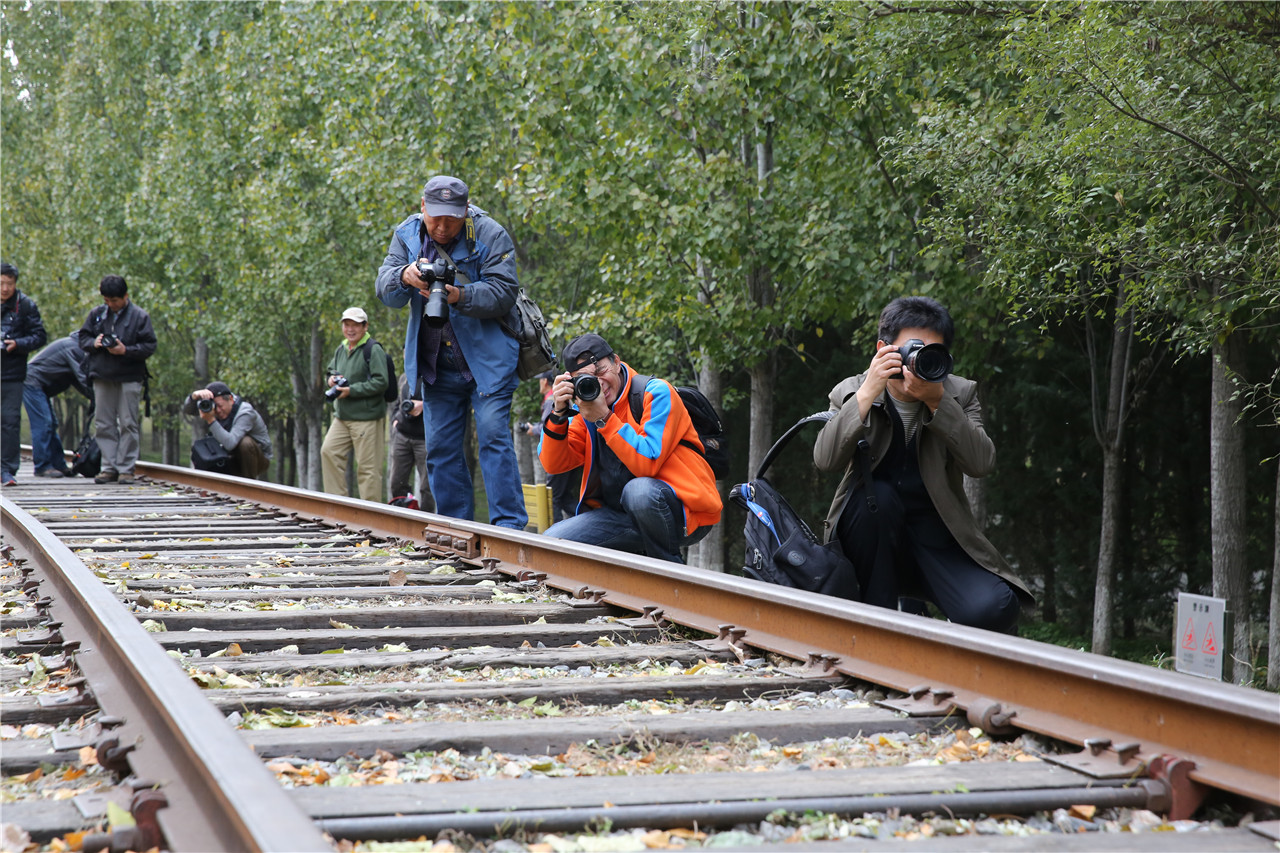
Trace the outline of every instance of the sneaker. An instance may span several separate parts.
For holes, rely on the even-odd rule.
[[[45,478],[62,478],[66,475],[61,471],[55,468],[50,468],[35,472],[35,476]]]
[[[17,484],[16,478],[11,474],[6,472],[0,475],[0,480],[2,480],[3,486],[11,486]]]
[[[101,484],[116,482],[118,478],[117,472],[113,471],[103,471],[94,478],[94,483]]]

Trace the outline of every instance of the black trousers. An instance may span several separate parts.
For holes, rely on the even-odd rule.
[[[900,596],[918,596],[931,601],[954,623],[998,631],[1010,631],[1016,623],[1020,607],[1015,592],[1009,584],[969,556],[950,533],[932,506],[925,509],[908,511],[893,484],[877,480],[872,482],[878,511],[869,511],[865,488],[859,487],[852,495],[837,524],[837,535],[842,548],[856,570],[864,603],[897,610]]]

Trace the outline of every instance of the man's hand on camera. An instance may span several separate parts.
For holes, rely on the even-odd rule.
[[[867,370],[865,380],[857,391],[860,413],[864,420],[872,405],[883,393],[889,380],[893,378],[902,370],[902,360],[897,347],[891,344],[880,345],[873,357]]]
[[[603,418],[607,418],[611,410],[605,399],[604,393],[602,393],[592,401],[586,401],[578,400],[578,406],[579,410],[585,419],[589,421],[595,421]]]
[[[570,373],[566,372],[557,375],[552,385],[553,413],[560,416],[569,416],[571,412],[571,404],[573,397],[573,385]]]
[[[944,386],[942,382],[929,382],[918,377],[904,366],[902,386],[908,398],[923,402],[929,408],[931,413],[936,411],[942,399]]]

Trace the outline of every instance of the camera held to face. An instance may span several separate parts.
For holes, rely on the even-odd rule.
[[[103,333],[101,337],[101,346],[105,349],[109,349],[115,346],[118,342],[118,337],[110,333]]]
[[[927,344],[918,339],[909,339],[898,348],[904,364],[915,376],[930,382],[942,382],[951,371],[953,366],[953,358],[945,346],[939,343]],[[902,378],[900,372],[896,378]]]
[[[199,412],[206,413],[213,412],[215,403],[214,399],[210,398],[206,399],[202,398],[196,401],[196,406]]]
[[[587,374],[583,374],[573,378],[574,396],[581,401],[588,402],[596,399],[601,394],[601,385],[599,379],[595,375]]]
[[[324,395],[327,400],[331,401],[335,400],[339,397],[341,388],[349,386],[349,381],[343,376],[337,376],[333,385],[326,391]]]
[[[455,281],[455,270],[440,257],[431,262],[419,260],[415,265],[419,275],[428,282],[430,288],[424,313],[425,320],[431,327],[439,327],[449,320],[449,312],[446,285],[453,285]]]

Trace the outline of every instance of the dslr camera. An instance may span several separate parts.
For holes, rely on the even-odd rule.
[[[953,366],[953,358],[945,346],[938,343],[926,344],[920,339],[909,339],[898,348],[905,367],[918,377],[929,382],[942,382],[951,371]],[[896,378],[903,378],[900,371]]]
[[[442,326],[449,319],[449,308],[447,297],[446,285],[453,285],[455,281],[455,270],[440,257],[431,262],[418,260],[415,265],[419,275],[431,285],[424,311],[424,318],[429,325],[435,328]]]
[[[324,395],[327,400],[332,401],[337,399],[340,393],[340,389],[349,386],[349,381],[343,376],[336,376],[334,385],[325,391]]]
[[[208,399],[202,398],[196,401],[196,406],[199,411],[205,413],[212,412],[214,409],[214,400],[211,398]]]
[[[573,378],[574,396],[578,399],[585,402],[589,402],[596,399],[601,394],[601,386],[597,376],[590,374],[583,374]]]
[[[530,435],[534,427],[533,423],[528,421],[523,421],[516,424],[516,428],[523,434]]]
[[[413,417],[413,409],[416,401],[411,399],[409,400],[405,400],[401,402],[400,407],[401,413],[406,417]]]
[[[101,344],[103,348],[108,349],[115,346],[118,342],[118,337],[111,333],[103,333],[101,337]]]

